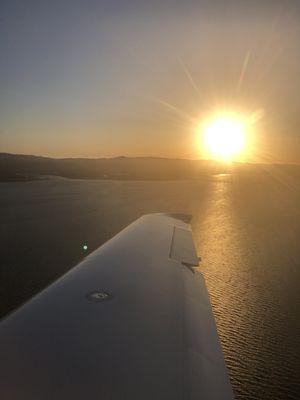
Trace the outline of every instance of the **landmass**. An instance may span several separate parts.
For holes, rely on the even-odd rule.
[[[300,166],[296,165],[279,165],[239,163],[229,164],[208,160],[193,160],[164,158],[142,157],[127,157],[103,158],[92,159],[86,158],[52,158],[39,156],[4,153],[0,153],[0,182],[17,182],[46,179],[53,177],[62,177],[72,179],[98,179],[121,180],[174,180],[203,178],[215,174],[226,174],[231,172],[233,168],[239,173],[244,173],[264,171],[275,169],[286,170],[300,174]]]

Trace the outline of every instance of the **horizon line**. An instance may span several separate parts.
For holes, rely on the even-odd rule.
[[[257,165],[271,165],[300,166],[300,163],[292,162],[287,163],[285,162],[272,162],[246,161],[229,161],[229,162],[212,159],[208,159],[202,158],[194,159],[174,157],[152,156],[129,156],[123,155],[103,157],[58,157],[52,156],[38,155],[30,153],[28,154],[24,153],[20,153],[0,152],[0,156],[7,155],[5,156],[28,157],[41,158],[55,160],[89,160],[93,161],[102,160],[128,159],[139,159],[168,160],[172,161],[172,160],[192,162],[209,162],[219,164],[227,165],[234,164]]]

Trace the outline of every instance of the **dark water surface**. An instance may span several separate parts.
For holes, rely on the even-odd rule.
[[[88,181],[59,179],[22,183],[0,183],[0,190],[0,294],[0,311],[3,316],[69,269],[85,255],[82,245],[88,244],[88,252],[93,250],[135,219],[149,211],[193,213],[193,228],[195,241],[203,262],[200,269],[205,275],[217,324],[232,382],[237,399],[299,399],[300,387],[300,227],[300,183],[296,178],[272,176],[266,174],[241,176],[233,175],[217,175],[203,180],[163,182]]]

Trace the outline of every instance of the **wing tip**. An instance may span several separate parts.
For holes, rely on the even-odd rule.
[[[176,219],[188,224],[190,224],[193,217],[191,214],[179,213],[163,213],[156,212],[147,215],[152,215],[163,216]]]

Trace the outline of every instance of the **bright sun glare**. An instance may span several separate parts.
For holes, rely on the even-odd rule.
[[[206,149],[212,157],[218,160],[230,161],[237,157],[241,156],[246,147],[246,126],[242,119],[232,116],[223,115],[214,118],[207,123],[204,128],[204,142]]]

